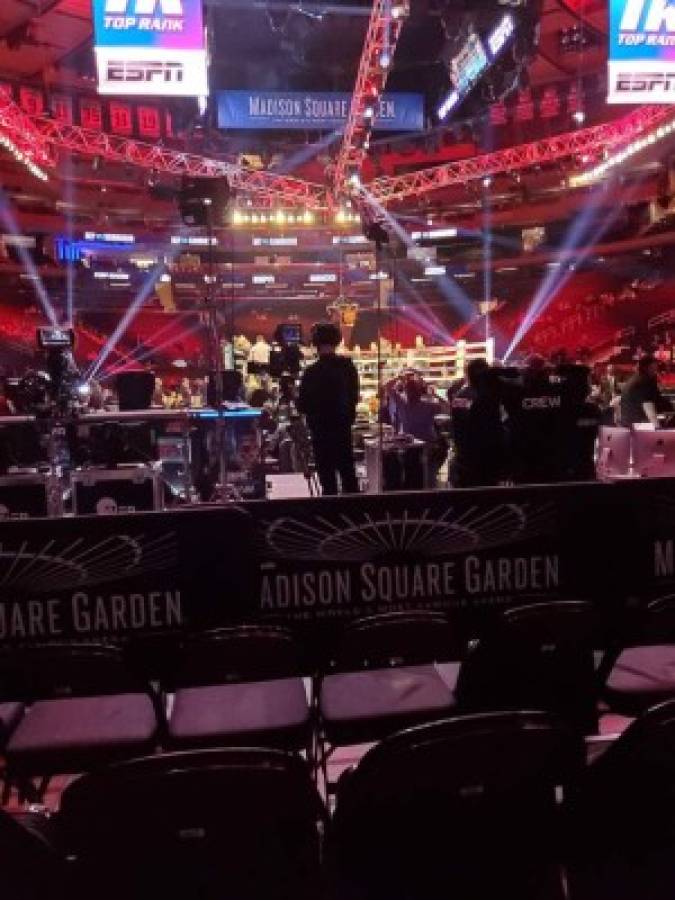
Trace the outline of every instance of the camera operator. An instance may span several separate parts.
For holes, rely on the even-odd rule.
[[[562,404],[556,450],[557,479],[563,481],[586,481],[595,479],[595,444],[601,422],[602,412],[599,404],[589,399],[591,391],[590,370],[585,365],[570,365],[559,366],[556,374],[561,386]]]
[[[455,454],[450,473],[452,484],[457,487],[473,487],[494,485],[505,479],[507,467],[506,443],[502,417],[500,387],[497,374],[484,359],[474,359],[467,365],[467,384],[456,393],[451,402],[452,432]]]
[[[625,384],[621,394],[620,405],[620,424],[624,427],[630,427],[636,424],[649,423],[658,428],[658,414],[673,410],[670,402],[661,392],[658,382],[658,363],[655,357],[647,355],[639,358],[636,374]]]
[[[556,463],[556,443],[560,428],[560,420],[562,412],[562,393],[560,384],[552,381],[550,372],[543,357],[535,355],[529,358],[519,383],[515,382],[505,394],[505,405],[508,413],[507,432],[514,479],[517,483],[529,484],[555,482],[558,477],[558,467]]]

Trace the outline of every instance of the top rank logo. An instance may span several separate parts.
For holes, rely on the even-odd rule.
[[[183,0],[105,0],[104,13],[105,28],[122,31],[132,30],[160,32],[182,32],[184,24]]]
[[[618,40],[620,45],[629,46],[675,46],[675,5],[668,0],[627,0],[620,22]]]

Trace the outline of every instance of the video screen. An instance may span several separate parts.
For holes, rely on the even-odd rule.
[[[278,335],[281,343],[288,344],[300,344],[302,341],[302,328],[300,324],[290,323],[292,324],[283,324],[278,327]]]
[[[64,328],[48,326],[42,326],[37,329],[37,344],[41,349],[64,348],[71,348],[74,343],[74,331],[70,328]]]

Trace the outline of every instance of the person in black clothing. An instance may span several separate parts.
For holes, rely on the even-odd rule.
[[[526,484],[555,482],[558,478],[558,467],[556,463],[556,453],[562,409],[562,392],[559,384],[553,381],[544,359],[538,356],[534,356],[529,359],[520,383],[511,386],[504,400],[508,415],[507,425],[514,480]]]
[[[319,357],[318,361],[306,369],[301,379],[297,408],[305,415],[311,435],[317,471],[324,495],[334,495],[338,493],[337,473],[339,473],[342,493],[358,493],[358,485],[355,472],[351,430],[354,422],[359,393],[359,381],[356,369],[351,360],[335,353],[341,339],[340,329],[331,324],[318,324],[313,330],[313,342],[317,349]]]
[[[669,400],[662,395],[657,381],[658,365],[657,360],[652,356],[642,356],[638,363],[637,372],[625,385],[621,393],[620,406],[620,424],[625,427],[630,427],[635,424],[650,423],[656,427],[658,426],[658,413],[670,411],[672,407]]]
[[[451,402],[452,432],[455,454],[450,473],[453,485],[457,487],[471,487],[495,485],[506,477],[506,450],[498,378],[485,359],[474,359],[467,366],[467,384],[456,393]]]
[[[562,404],[556,448],[557,480],[564,481],[586,481],[595,479],[595,443],[601,421],[602,411],[599,405],[590,401],[589,397],[591,389],[589,368],[582,365],[565,365],[559,367],[556,373],[561,388]]]

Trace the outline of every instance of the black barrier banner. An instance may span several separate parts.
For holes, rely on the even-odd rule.
[[[0,522],[0,641],[21,642],[116,639],[218,625],[249,614],[253,587],[249,576],[254,572],[251,552],[254,541],[250,517],[236,507],[177,512]]]
[[[425,608],[467,616],[538,598],[582,597],[594,593],[606,578],[593,566],[592,542],[606,525],[602,518],[603,501],[611,486],[585,485],[395,494],[253,504],[248,507],[255,519],[260,542],[259,614],[291,623],[318,624],[386,611]]]
[[[625,576],[624,593],[641,603],[668,597],[675,597],[675,482],[671,479],[645,479],[637,482],[630,482],[620,485],[615,498],[620,500],[622,528],[617,544],[610,551],[612,556],[619,559]],[[607,519],[612,514],[608,508]]]
[[[382,611],[423,608],[442,611],[471,628],[486,616],[514,604],[557,598],[583,598],[618,606],[631,595],[639,602],[675,593],[675,479],[623,483],[504,488],[253,502],[237,507],[207,507],[175,512],[0,522],[0,643],[56,640],[127,639],[260,618],[292,625],[308,643],[332,639],[349,619]]]

